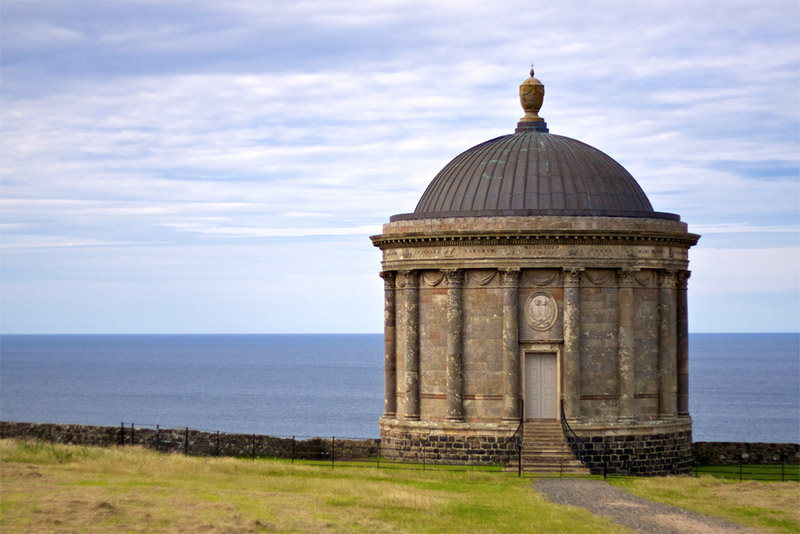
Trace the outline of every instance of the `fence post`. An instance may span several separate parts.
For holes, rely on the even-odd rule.
[[[739,464],[739,479],[741,482],[742,478],[742,472],[743,464],[741,461]]]
[[[134,445],[134,433],[135,435],[134,423],[131,423],[131,445]]]
[[[159,451],[160,441],[160,428],[158,424],[156,426],[156,451]]]
[[[331,464],[332,469],[334,468],[335,460],[335,436],[332,437],[331,456]]]
[[[785,468],[784,470],[785,464],[785,462],[782,462],[781,465],[781,481],[785,481],[784,474]]]
[[[607,443],[604,438],[603,445],[603,478],[606,479],[607,473]]]
[[[291,463],[294,464],[295,456],[295,452],[296,442],[294,434],[292,437],[291,460]]]
[[[220,433],[218,429],[216,432],[216,456],[218,457],[220,454]]]
[[[256,448],[255,441],[256,443],[256,438],[255,434],[252,434],[252,458],[253,462],[255,460],[256,452]]]
[[[124,437],[125,431],[124,422],[121,422],[120,429],[120,446],[124,446]]]
[[[381,447],[381,441],[378,441],[377,446],[377,468],[379,471],[380,467]]]
[[[517,444],[518,466],[518,477],[521,478],[523,469],[522,466],[522,438],[518,436],[517,440]]]
[[[185,430],[185,438],[184,451],[185,455],[188,455],[188,427],[186,427]]]

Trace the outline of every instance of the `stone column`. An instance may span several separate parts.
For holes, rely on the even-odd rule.
[[[623,420],[632,420],[634,412],[634,365],[635,349],[634,345],[633,304],[633,295],[634,273],[639,269],[620,269],[618,277],[618,339],[619,343],[618,352],[619,413],[619,418]]]
[[[396,417],[397,400],[396,395],[397,386],[396,375],[396,306],[395,302],[396,284],[396,271],[385,271],[380,274],[384,281],[384,412],[384,416],[390,418]]]
[[[581,382],[580,371],[581,348],[580,325],[580,288],[582,268],[565,268],[563,275],[564,296],[563,315],[564,359],[563,363],[564,369],[564,406],[565,414],[568,419],[574,419],[580,417],[580,386]]]
[[[503,290],[503,371],[504,380],[503,387],[503,420],[518,421],[522,415],[520,411],[521,387],[521,373],[519,339],[519,312],[518,289],[520,269],[506,269],[501,271]]]
[[[677,303],[676,307],[677,317],[677,385],[678,394],[677,405],[677,411],[679,416],[689,416],[689,392],[688,388],[689,380],[689,352],[688,327],[687,282],[692,272],[684,270],[678,272],[677,281]]]
[[[403,271],[405,285],[404,292],[404,312],[406,320],[405,333],[405,420],[419,420],[420,414],[420,373],[419,350],[419,310],[418,306],[419,294],[419,272],[414,270]]]
[[[677,318],[675,300],[675,271],[662,270],[658,272],[659,294],[659,367],[658,371],[659,379],[659,418],[668,419],[675,417],[677,410],[677,384],[676,367],[677,347],[676,326]]]
[[[462,289],[465,273],[461,270],[444,270],[447,288],[447,421],[463,421],[463,371],[462,366],[463,354],[462,331]]]

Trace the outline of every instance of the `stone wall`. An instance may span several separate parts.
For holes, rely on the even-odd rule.
[[[784,443],[778,444],[770,443],[722,442],[696,442],[692,444],[693,465],[734,465],[742,463],[747,464],[760,464],[764,465],[785,463],[794,464],[800,463],[800,444],[794,443]]]
[[[668,433],[583,436],[582,453],[574,439],[568,438],[568,443],[595,475],[605,471],[610,474],[642,476],[653,476],[687,474],[691,472],[692,456],[691,430]]]
[[[458,430],[454,425],[445,424],[441,426],[433,424],[381,420],[381,456],[397,461],[424,462],[440,464],[465,465],[506,465],[517,456],[517,437],[513,435],[514,429],[507,425],[498,425],[504,428],[490,429],[491,425],[466,425]]]
[[[380,445],[380,439],[347,440],[315,438],[299,440],[264,435],[208,432],[189,429],[162,428],[118,427],[42,423],[0,422],[0,438],[36,439],[58,443],[104,446],[123,445],[137,445],[163,452],[173,452],[199,456],[268,457],[290,459],[321,459],[330,460],[332,455],[337,460],[377,457]]]

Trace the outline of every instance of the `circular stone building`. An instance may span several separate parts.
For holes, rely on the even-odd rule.
[[[524,469],[542,470],[572,466],[637,474],[683,473],[689,470],[691,455],[691,420],[688,409],[687,269],[689,248],[699,240],[675,214],[656,212],[631,174],[608,155],[579,141],[550,133],[539,113],[545,87],[532,75],[519,88],[525,114],[513,134],[486,141],[457,156],[432,180],[413,213],[395,215],[371,241],[383,251],[382,276],[385,283],[385,404],[380,423],[383,454],[390,457],[445,462],[507,463],[517,461],[519,444]]]

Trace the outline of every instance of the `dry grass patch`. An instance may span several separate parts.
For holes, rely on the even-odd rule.
[[[773,482],[739,481],[708,477],[667,477],[656,478],[617,479],[610,481],[616,485],[621,486],[635,495],[696,511],[769,532],[792,534],[800,532],[800,484],[793,482]]]
[[[2,488],[0,492],[0,532],[303,532],[426,533],[475,532],[488,533],[517,532],[622,533],[631,531],[585,511],[551,504],[530,489],[530,482],[498,473],[432,472],[294,466],[279,462],[197,458],[178,455],[164,455],[133,447],[100,449],[0,440]]]

